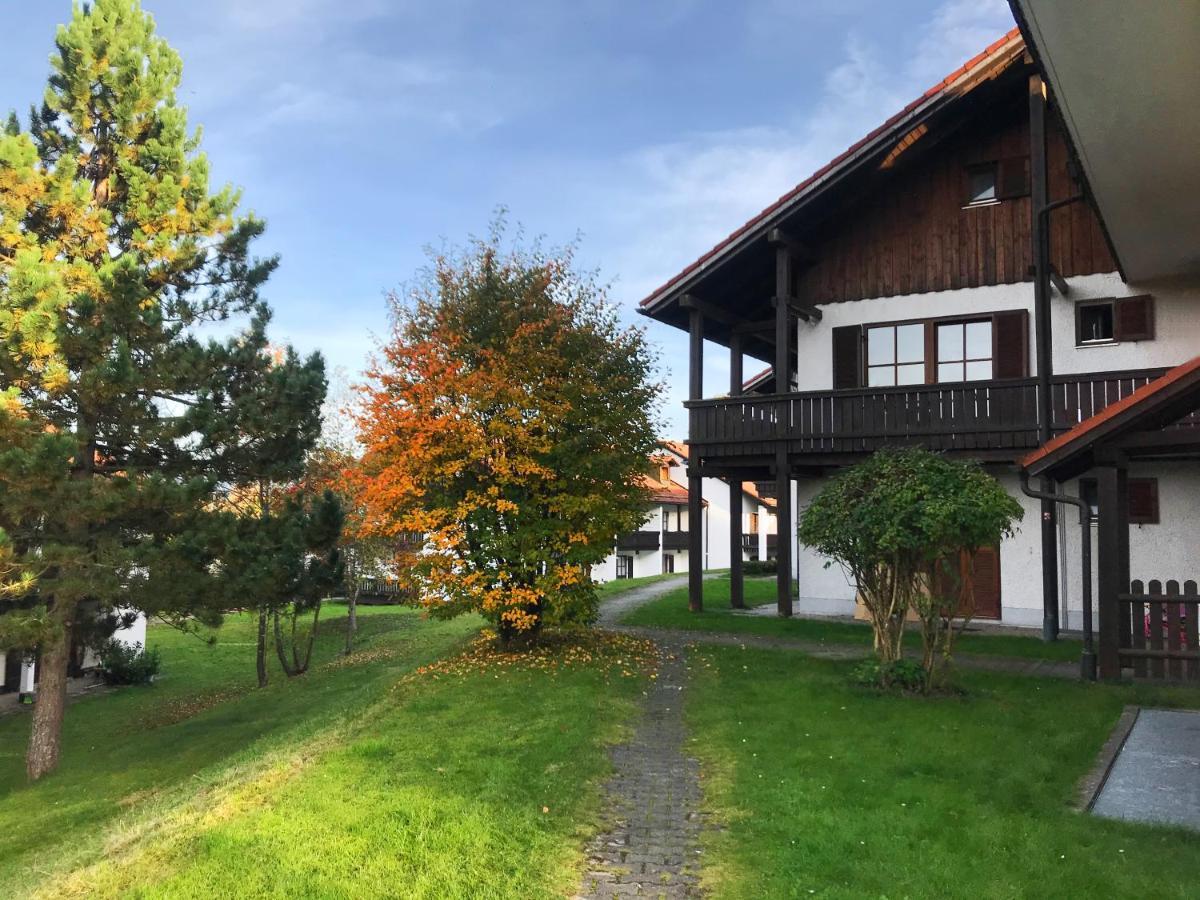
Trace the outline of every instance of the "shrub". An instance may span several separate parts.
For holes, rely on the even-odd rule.
[[[108,640],[99,650],[100,661],[99,672],[104,682],[113,685],[150,684],[160,669],[160,658],[157,649],[145,650],[140,643],[128,644],[115,640]]]
[[[924,691],[926,686],[926,673],[921,665],[912,660],[900,659],[885,663],[877,659],[867,659],[852,670],[851,677],[853,682],[867,687],[887,689],[893,688],[905,691]]]
[[[933,685],[939,666],[950,659],[955,638],[974,613],[974,586],[959,576],[961,555],[999,542],[1023,514],[1020,505],[976,463],[955,461],[918,449],[880,451],[829,481],[800,517],[799,536],[803,542],[842,566],[854,581],[873,628],[875,652],[883,666],[901,660],[904,623],[909,608],[920,618],[926,690]]]
[[[743,562],[743,576],[771,576],[776,574],[777,570],[777,566],[775,562],[770,560],[764,561],[753,560]]]

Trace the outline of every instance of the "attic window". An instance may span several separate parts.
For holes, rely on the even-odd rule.
[[[1030,190],[1029,161],[1027,157],[1010,157],[968,166],[966,170],[966,206],[983,206],[1028,195]]]
[[[997,171],[998,167],[996,163],[987,163],[967,167],[967,205],[979,205],[997,202]]]

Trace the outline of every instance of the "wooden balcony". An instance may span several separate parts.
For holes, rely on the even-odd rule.
[[[919,445],[935,451],[953,451],[989,459],[1013,459],[1038,446],[1037,379],[1029,379],[795,393],[767,396],[752,395],[688,402],[692,454],[714,464],[771,457],[782,443],[790,456],[802,462],[834,463],[887,446]],[[1162,369],[1055,376],[1052,380],[1054,433],[1065,431],[1163,374]],[[1171,428],[1200,428],[1200,418],[1195,413]]]
[[[625,534],[619,535],[617,539],[617,549],[621,551],[654,551],[660,548],[660,531],[642,530]]]
[[[668,530],[662,532],[662,546],[664,550],[688,550],[689,531],[685,529],[683,530]]]

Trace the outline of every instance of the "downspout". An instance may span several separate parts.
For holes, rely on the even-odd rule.
[[[1020,475],[1020,482],[1023,493],[1032,498],[1049,502],[1075,506],[1079,509],[1081,530],[1081,591],[1083,635],[1083,649],[1080,662],[1080,674],[1083,679],[1096,681],[1096,658],[1093,636],[1092,603],[1091,524],[1091,510],[1087,503],[1080,498],[1053,492],[1036,491],[1030,487],[1028,473],[1022,468]]]

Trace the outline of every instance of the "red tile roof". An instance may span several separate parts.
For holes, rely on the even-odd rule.
[[[1170,387],[1200,371],[1200,356],[1172,369],[1157,379],[1137,389],[1130,394],[1049,441],[1027,455],[1021,461],[1021,466],[1027,469],[1048,456],[1076,444],[1087,446],[1090,439],[1101,437],[1097,432],[1105,425],[1133,408],[1143,404]]]
[[[881,134],[891,129],[920,107],[953,88],[959,81],[972,73],[978,66],[1005,51],[1025,47],[1019,28],[1014,28],[934,85],[917,98],[763,210],[658,288],[639,303],[640,307],[647,307],[660,295],[693,272],[703,267],[721,251],[760,224],[772,214],[796,198]]]
[[[650,501],[654,503],[671,503],[686,504],[688,500],[688,489],[674,482],[664,483],[651,476],[645,475],[639,477],[639,482],[647,491]]]

